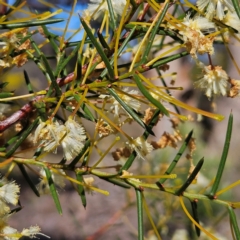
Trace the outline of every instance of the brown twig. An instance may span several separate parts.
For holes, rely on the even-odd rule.
[[[150,5],[148,3],[144,5],[144,8],[142,14],[140,15],[139,16],[137,20],[137,21],[142,22],[144,20],[145,14],[146,16],[148,9],[149,11]]]
[[[35,108],[34,104],[42,98],[45,96],[43,95],[41,95],[36,97],[28,103],[24,105],[21,109],[12,114],[11,116],[0,122],[0,133],[4,132],[7,129],[15,123],[22,119],[27,118],[28,114],[34,110]],[[71,73],[66,76],[67,77],[59,78],[57,79],[57,83],[60,87],[65,85],[69,83],[74,80],[74,73]],[[49,88],[45,89],[48,90],[48,89]]]

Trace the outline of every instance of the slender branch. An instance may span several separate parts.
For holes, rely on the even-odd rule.
[[[35,108],[34,104],[38,101],[44,97],[44,95],[41,95],[36,97],[28,103],[24,105],[21,109],[17,111],[10,116],[4,120],[0,122],[0,133],[4,132],[7,129],[18,121],[28,117],[28,116]],[[66,77],[57,79],[57,83],[60,87],[65,85],[73,81],[74,77],[74,73],[71,73],[66,76]],[[49,88],[45,89],[48,90],[48,89]]]

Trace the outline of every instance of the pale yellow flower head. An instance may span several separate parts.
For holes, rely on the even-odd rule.
[[[214,66],[214,67],[210,65],[208,66],[204,66],[202,69],[202,77],[197,81],[194,84],[195,87],[200,89],[204,91],[206,96],[210,98],[215,95],[221,95],[225,96],[230,88],[230,85],[228,81],[229,77],[225,71],[223,70],[221,66]]]
[[[202,54],[208,53],[208,54],[212,55],[214,52],[213,44],[214,38],[212,37],[210,38],[204,35],[204,34],[209,32],[215,29],[215,27],[214,23],[205,18],[200,16],[196,16],[192,19],[191,20],[190,15],[187,15],[184,19],[182,23],[186,26],[180,31],[178,32],[182,35],[183,41],[184,41],[188,52],[195,58],[197,57],[197,53]]]
[[[206,17],[209,19],[213,19],[211,18],[215,17],[220,20],[221,20],[224,18],[225,14],[224,10],[230,10],[228,11],[234,12],[234,8],[231,0],[197,0],[197,5],[200,11],[204,11],[205,8],[206,10]]]
[[[0,199],[5,202],[8,203],[15,205],[18,203],[19,196],[20,190],[19,186],[14,182],[16,181],[9,182],[5,179],[4,178],[0,180],[0,186],[1,184],[0,191]]]

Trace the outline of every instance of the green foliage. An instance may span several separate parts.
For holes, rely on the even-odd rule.
[[[194,61],[201,70],[201,75],[194,86],[203,91],[210,101],[217,95],[234,98],[239,95],[240,83],[232,78],[219,66],[214,65],[212,56],[215,43],[227,46],[230,35],[239,41],[239,27],[233,26],[239,15],[239,2],[233,1],[232,9],[226,4],[221,12],[208,8],[209,3],[204,7],[197,1],[196,7],[186,0],[184,4],[179,1],[156,1],[152,0],[140,1],[106,0],[85,11],[79,19],[80,29],[75,31],[69,39],[65,40],[69,19],[61,37],[51,32],[51,25],[64,20],[51,17],[62,11],[38,13],[25,10],[23,1],[16,1],[12,7],[5,3],[0,4],[8,7],[3,10],[0,28],[7,30],[1,33],[0,69],[2,76],[11,76],[14,66],[18,66],[23,73],[28,94],[19,94],[9,89],[8,80],[0,83],[0,99],[3,109],[0,123],[1,141],[0,151],[2,174],[0,189],[9,188],[0,197],[4,210],[0,211],[0,217],[4,224],[0,229],[0,236],[6,239],[18,239],[25,236],[34,237],[41,229],[31,227],[25,231],[6,232],[6,217],[21,208],[19,200],[19,186],[14,182],[9,182],[5,179],[18,167],[24,178],[36,196],[50,193],[59,214],[63,214],[64,205],[61,204],[61,196],[58,192],[68,181],[79,195],[84,208],[90,207],[87,194],[92,191],[106,195],[112,194],[94,185],[94,177],[100,181],[113,184],[128,192],[135,191],[136,207],[138,225],[137,232],[139,240],[146,239],[147,225],[144,216],[148,217],[153,234],[158,239],[164,237],[164,227],[172,221],[171,216],[181,207],[186,215],[187,222],[195,226],[195,232],[192,239],[199,237],[203,231],[209,239],[218,239],[202,223],[207,216],[199,211],[199,202],[206,207],[212,204],[220,209],[225,208],[229,216],[233,238],[240,239],[240,233],[234,209],[240,207],[239,202],[231,199],[222,199],[221,194],[236,186],[237,182],[223,188],[221,184],[230,145],[234,115],[230,113],[221,159],[209,185],[192,191],[193,185],[198,186],[198,179],[204,165],[208,160],[208,156],[202,157],[194,166],[196,145],[191,130],[185,138],[178,128],[179,123],[189,126],[192,117],[187,116],[181,109],[189,110],[191,113],[221,121],[225,116],[208,112],[189,105],[172,96],[170,92],[183,90],[183,81],[176,87],[168,81],[167,75],[174,79],[175,71],[166,74],[170,63],[188,56]],[[158,134],[157,126],[161,125],[161,119],[169,119],[172,123],[172,133],[165,131],[159,140],[150,142],[148,138]],[[34,63],[44,78],[44,83],[38,78],[34,81],[23,67],[27,66],[27,61]],[[13,106],[10,117],[4,114],[4,103],[12,104],[20,98],[22,106],[17,111]],[[59,162],[52,161],[48,154],[56,152],[59,147],[64,154],[58,154]],[[164,220],[160,220],[157,207],[159,203],[165,205]],[[82,29],[84,37],[75,43],[70,39]],[[203,54],[208,55],[209,67],[200,61],[198,57]],[[171,153],[164,163],[164,148],[173,147]],[[30,15],[14,20],[14,11]],[[192,212],[190,214],[184,202],[184,198],[190,202]],[[94,29],[92,23],[100,18],[99,30]],[[23,89],[17,81],[12,80],[15,90]],[[55,56],[49,56],[44,46],[50,47]],[[186,153],[191,166],[187,166],[182,156]],[[74,0],[69,18],[73,15],[77,1]],[[40,179],[39,185],[35,185],[32,173]],[[126,200],[126,208],[132,205],[131,200]],[[20,205],[12,210],[7,204]],[[235,20],[229,23],[227,13]],[[131,132],[132,125],[140,131]],[[40,44],[39,33],[43,38]],[[118,162],[113,165],[112,158]],[[10,197],[7,192],[14,192]],[[120,209],[122,215],[125,209]]]

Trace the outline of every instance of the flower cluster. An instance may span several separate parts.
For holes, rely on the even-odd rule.
[[[102,119],[99,119],[97,123],[96,124],[95,129],[98,133],[100,137],[106,137],[112,133],[114,132],[114,131],[109,124]]]
[[[234,8],[231,0],[197,0],[197,5],[200,11],[202,11],[206,10],[206,17],[210,19],[211,19],[214,17],[215,17],[220,20],[224,20],[223,19],[225,16],[225,10],[229,11],[232,13],[234,13]]]
[[[240,26],[239,21],[240,21],[236,13],[237,12],[232,12],[228,11],[223,20],[221,21],[225,24],[238,31],[237,35],[239,38],[240,34]],[[230,32],[226,32],[226,33],[223,34],[226,35],[229,33]]]
[[[10,211],[10,207],[7,205],[10,204],[16,206],[18,202],[20,190],[19,186],[13,181],[14,182],[10,182],[6,179],[1,177],[0,182],[0,207],[1,205],[0,212],[0,216],[2,217],[9,213]]]
[[[169,24],[171,29],[177,29],[183,41],[187,51],[191,54],[192,57],[202,69],[202,75],[197,82],[193,83],[195,87],[203,90],[208,98],[221,94],[221,95],[233,97],[237,95],[236,93],[229,93],[230,89],[230,79],[226,72],[222,68],[221,66],[215,66],[210,62],[210,66],[206,66],[198,60],[198,54],[208,54],[209,58],[214,54],[214,46],[213,44],[215,40],[229,42],[229,31],[221,28],[224,26],[229,26],[238,32],[239,37],[240,29],[239,18],[235,10],[231,0],[215,0],[211,1],[207,0],[198,0],[196,2],[199,12],[194,15],[190,12],[186,14],[180,24]],[[220,30],[219,33],[215,31]],[[225,25],[220,24],[220,22],[224,24]]]
[[[37,234],[38,235],[44,235],[45,237],[49,237],[39,232],[41,229],[37,226],[31,226],[31,227],[27,229],[23,229],[22,232],[18,232],[17,229],[10,227],[7,222],[8,218],[13,214],[9,213],[11,212],[9,204],[15,206],[18,204],[19,198],[20,189],[18,185],[14,181],[10,182],[5,178],[1,178],[0,181],[0,237],[1,239],[10,240],[15,240],[20,239],[20,238],[25,236],[31,238],[35,238]]]
[[[182,23],[187,27],[185,27],[179,32],[182,36],[185,43],[187,49],[190,53],[195,59],[197,57],[197,53],[202,54],[207,53],[211,55],[214,53],[213,43],[214,39],[214,37],[210,37],[203,35],[206,33],[215,29],[215,27],[214,23],[205,18],[200,16],[196,16],[192,19],[191,20],[189,13],[184,19]]]
[[[153,148],[153,146],[149,143],[142,137],[137,137],[139,138],[134,139],[133,138],[131,142],[127,142],[126,145],[128,147],[132,150],[136,151],[137,155],[142,159],[145,160],[145,156],[152,152]]]
[[[216,24],[216,20],[240,32],[240,27],[238,15],[237,15],[231,0],[197,0],[196,4],[199,10],[195,15],[190,10],[186,15],[180,24],[169,24],[170,28],[178,31],[184,43],[187,50],[196,61],[199,54],[203,54],[214,55],[214,40],[218,39],[218,34],[215,33],[217,29],[221,29],[223,25]],[[211,98],[212,96],[220,94],[227,95],[229,88],[228,78],[224,70],[217,66],[215,67],[210,67],[204,66],[203,75],[194,85],[196,87],[204,90],[207,97]],[[97,0],[90,2],[87,10],[90,16],[92,13],[94,19],[98,18],[103,12],[109,12],[107,1]],[[127,1],[123,0],[124,1],[112,1],[112,4],[115,16],[119,15],[123,12],[123,8]],[[115,121],[121,116],[119,109],[121,108],[119,103],[114,98],[110,97],[113,106],[109,109],[114,113]],[[137,111],[140,109],[140,103],[135,99],[122,99],[131,107]],[[227,41],[228,32],[224,30],[223,32],[224,39]],[[134,46],[132,49],[132,54],[134,51]],[[128,92],[128,89],[122,90]]]
[[[19,67],[23,65],[27,62],[27,55],[24,53],[18,53],[22,50],[25,50],[30,48],[30,41],[29,39],[24,42],[25,43],[20,43],[19,39],[25,37],[27,33],[27,29],[23,29],[23,30],[17,32],[11,31],[0,34],[0,40],[1,38],[0,47],[1,45],[0,54],[0,70],[4,69],[5,68],[10,67],[14,64],[15,64]],[[17,53],[16,55],[15,57],[10,56],[13,52]],[[17,36],[21,34],[21,37]]]
[[[67,121],[66,121],[64,125],[61,124],[57,121],[51,121],[41,122],[37,128],[35,132],[34,141],[35,144],[40,142],[39,147],[43,147],[44,151],[49,152],[56,151],[57,147],[61,145],[63,149],[64,155],[67,161],[71,160],[79,154],[82,149],[84,145],[83,143],[86,139],[85,132],[84,128],[78,123],[69,117]]]
[[[194,86],[198,88],[203,90],[208,98],[210,98],[214,95],[218,95],[220,94],[224,96],[226,95],[230,88],[229,77],[225,71],[219,66],[214,66],[208,65],[210,66],[205,66],[201,63],[199,61],[199,65],[202,69],[202,75],[199,80],[194,83]]]
[[[95,180],[93,177],[84,177],[85,189],[87,193],[92,194],[93,192],[91,188],[92,187]]]

